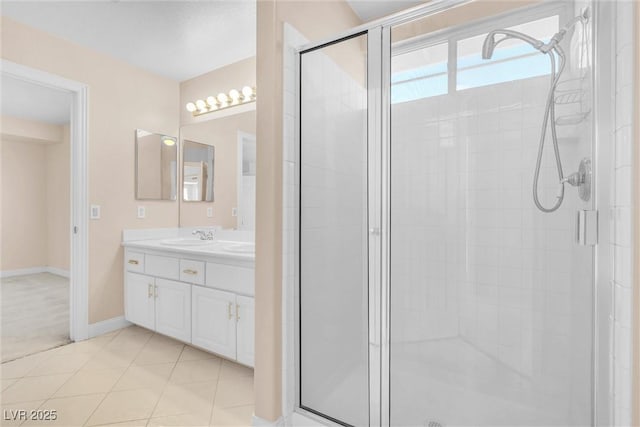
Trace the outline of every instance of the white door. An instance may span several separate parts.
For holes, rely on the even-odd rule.
[[[232,359],[236,359],[236,333],[235,310],[235,294],[202,287],[194,285],[192,293],[192,344]]]
[[[154,291],[155,279],[152,277],[135,273],[127,272],[125,282],[125,319],[133,323],[155,331]]]
[[[237,344],[237,361],[248,366],[254,366],[254,298],[242,296],[236,296]]]
[[[156,331],[183,341],[190,342],[191,336],[191,285],[162,279],[156,279],[155,295],[156,303],[155,309],[156,317]]]

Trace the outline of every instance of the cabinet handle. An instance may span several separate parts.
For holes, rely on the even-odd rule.
[[[186,274],[195,275],[199,273],[197,272],[199,271],[190,269],[186,269],[182,271]]]
[[[157,300],[158,296],[158,286],[156,285],[154,285],[154,298],[156,298]]]
[[[228,302],[228,318],[229,320],[232,319],[233,316],[232,311],[232,303],[230,302]]]
[[[154,294],[153,288],[153,284],[149,283],[148,286],[148,298],[151,298]]]
[[[240,319],[240,307],[236,302],[236,321],[239,321]]]
[[[139,261],[134,259],[130,259],[129,261],[128,259],[128,263],[134,265],[138,265],[139,263]]]

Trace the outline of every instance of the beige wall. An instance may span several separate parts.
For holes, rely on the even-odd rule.
[[[88,124],[89,203],[100,205],[102,218],[89,223],[89,322],[93,323],[123,315],[123,253],[120,244],[122,229],[176,226],[178,222],[178,204],[174,201],[135,201],[134,196],[134,129],[139,128],[169,135],[177,135],[179,119],[179,85],[175,82],[134,67],[123,62],[16,22],[2,16],[2,58],[87,84],[89,89]],[[147,218],[141,220],[136,218],[136,205],[146,206]]]
[[[70,172],[70,140],[69,125],[62,126],[63,138],[61,143],[48,145],[46,149],[46,191],[47,207],[46,211],[47,225],[47,266],[69,271],[70,265]]]
[[[311,40],[317,40],[360,24],[359,18],[343,0],[329,2],[265,0],[258,2],[257,35],[257,82],[258,94],[257,117],[257,142],[256,271],[256,354],[254,384],[256,416],[268,420],[275,420],[281,415],[282,399],[281,333],[282,233],[282,131],[283,22],[288,22]]]
[[[196,226],[207,225],[231,228],[236,227],[236,218],[231,216],[231,208],[237,207],[237,182],[236,178],[237,160],[237,131],[256,134],[256,110],[247,111],[251,106],[243,106],[194,117],[185,108],[186,103],[213,96],[221,92],[227,93],[232,89],[240,90],[245,86],[256,86],[256,57],[250,57],[180,83],[180,141],[185,139],[215,146],[214,195],[214,202],[180,202],[180,226]],[[207,218],[206,213],[207,207],[213,207],[213,218]],[[180,184],[178,197],[181,198]]]
[[[238,131],[255,135],[256,129],[256,111],[251,111],[181,127],[181,139],[215,146],[214,179],[214,202],[187,202],[181,201],[180,210],[180,226],[199,226],[203,225],[220,226],[224,228],[235,228],[237,224],[237,218],[232,216],[232,208],[237,207],[237,149]],[[207,218],[205,210],[209,207],[213,207],[213,218]],[[181,198],[181,185],[178,190]]]
[[[634,237],[633,253],[635,258],[633,276],[633,310],[634,322],[633,345],[633,387],[632,394],[633,398],[632,405],[633,410],[632,419],[634,426],[640,426],[640,4],[635,1],[634,37],[635,43],[634,80],[634,103],[635,107],[634,116],[634,136],[633,153],[634,157],[633,168],[633,177],[632,198],[634,202],[635,218],[633,226],[635,236]]]
[[[1,133],[3,137],[11,138],[15,140],[28,140],[38,142],[47,143],[53,141],[62,141],[64,129],[63,126],[8,116],[1,116]]]
[[[1,233],[0,237],[2,248],[1,270],[6,271],[45,266],[47,262],[47,223],[45,213],[47,204],[46,183],[46,145],[34,142],[16,140],[3,137],[1,141],[2,195],[2,210]]]
[[[251,57],[214,70],[210,72],[180,83],[180,124],[184,125],[206,121],[210,119],[212,115],[206,115],[194,117],[187,111],[185,107],[188,102],[194,102],[199,99],[205,100],[207,96],[215,96],[221,92],[227,93],[232,89],[240,90],[245,86],[250,86],[254,87],[256,83],[256,57]]]
[[[1,159],[2,177],[1,197],[3,201],[0,237],[2,248],[0,263],[0,270],[6,271],[38,267],[53,267],[65,271],[69,270],[70,237],[69,233],[70,211],[70,172],[69,127],[13,118],[4,116],[2,121]]]

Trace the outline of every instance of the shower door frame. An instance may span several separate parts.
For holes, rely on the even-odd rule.
[[[301,197],[300,162],[302,124],[300,119],[302,106],[301,55],[363,34],[367,34],[367,106],[368,173],[369,281],[368,285],[369,297],[369,426],[390,426],[390,349],[390,221],[391,113],[390,109],[391,67],[391,29],[395,26],[430,16],[470,3],[475,0],[435,0],[429,3],[359,26],[326,39],[299,47],[295,52],[296,88],[297,93],[295,131],[295,142],[297,163],[295,177],[298,187],[295,204],[297,211],[294,230],[295,252],[294,266],[295,270],[294,296],[294,359],[295,371],[293,411],[325,425],[348,425],[304,408],[301,403],[300,338],[300,255],[301,240],[300,231]],[[594,117],[592,134],[591,155],[594,166],[593,177],[595,181],[592,196],[592,208],[600,211],[599,230],[608,222],[608,207],[610,165],[598,161],[599,141],[607,136],[610,124],[599,125],[600,115],[608,110],[606,99],[600,93],[610,88],[612,76],[608,75],[600,57],[606,50],[607,37],[601,37],[602,21],[612,22],[609,9],[601,19],[601,9],[608,9],[609,5],[592,0],[591,4],[595,14],[593,30],[593,63],[594,74],[593,81],[594,99],[592,103]],[[592,361],[591,372],[592,396],[591,413],[592,425],[598,425],[598,402],[609,410],[610,403],[598,395],[597,385],[602,376],[599,360],[602,355],[601,349],[608,347],[609,337],[599,336],[598,330],[602,321],[598,308],[599,283],[609,272],[607,244],[595,244],[592,257]],[[542,2],[501,13],[496,17],[532,11],[559,9],[558,5]],[[473,26],[482,21],[497,19],[493,16],[473,21]],[[434,37],[439,37],[450,28],[432,32]],[[599,83],[604,74],[604,84]]]

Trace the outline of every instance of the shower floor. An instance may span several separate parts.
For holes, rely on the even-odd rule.
[[[576,416],[568,411],[567,396],[560,397],[540,388],[540,379],[518,372],[460,338],[453,338],[422,342],[393,344],[391,358],[391,425],[426,426],[435,421],[443,426],[550,426],[585,425],[590,423],[588,411]]]

